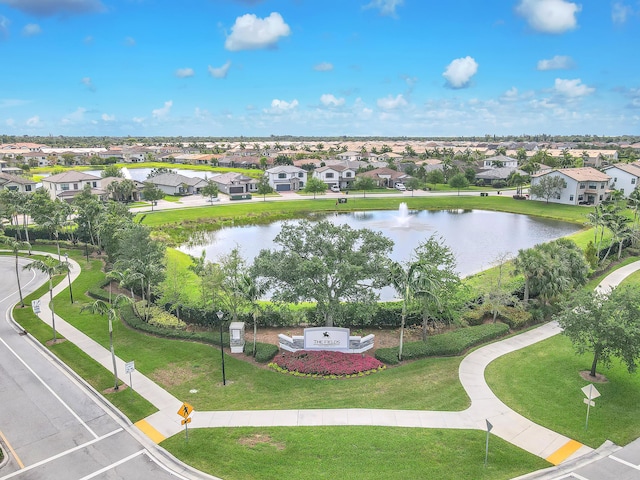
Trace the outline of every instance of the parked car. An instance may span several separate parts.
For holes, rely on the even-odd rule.
[[[401,191],[406,191],[406,188],[404,184],[400,183],[396,183],[394,187],[398,190]]]
[[[333,192],[340,192],[340,188],[339,185],[335,184],[331,186],[330,189]]]

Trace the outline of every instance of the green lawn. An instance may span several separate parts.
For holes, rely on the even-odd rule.
[[[476,479],[506,479],[549,466],[547,462],[523,451],[496,437],[490,438],[488,466],[484,467],[486,434],[482,431],[368,427],[294,427],[278,428],[190,429],[187,444],[182,433],[162,442],[161,446],[196,468],[228,480],[247,480],[259,478],[265,480],[289,478],[303,479],[413,479],[417,478],[445,480]]]
[[[622,446],[640,436],[640,423],[634,420],[640,416],[640,375],[628,373],[625,367],[615,361],[609,370],[599,366],[598,371],[606,376],[610,382],[596,385],[602,396],[595,401],[596,406],[591,408],[588,428],[585,432],[586,406],[583,402],[584,395],[580,389],[588,383],[577,372],[590,369],[592,355],[576,355],[568,338],[559,335],[547,340],[500,358],[490,364],[486,372],[486,378],[491,388],[504,403],[531,420],[590,446],[596,448],[608,439]]]

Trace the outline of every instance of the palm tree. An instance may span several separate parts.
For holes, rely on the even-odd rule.
[[[85,311],[87,310],[94,314],[107,315],[108,321],[109,334],[110,350],[112,359],[114,378],[114,390],[117,391],[119,389],[118,382],[116,358],[114,353],[113,330],[113,320],[117,318],[118,315],[115,307],[123,302],[132,302],[129,298],[119,293],[112,304],[107,303],[102,300],[95,300],[92,304],[88,304],[82,307],[81,311]]]
[[[514,273],[521,273],[525,278],[523,301],[526,305],[529,300],[531,285],[536,276],[538,276],[540,269],[544,267],[544,261],[538,250],[532,248],[524,250],[522,248],[513,262],[514,268]]]
[[[20,299],[20,304],[24,309],[24,303],[23,296],[21,291],[21,287],[19,273],[18,265],[19,251],[22,250],[27,249],[30,254],[31,248],[31,244],[25,241],[20,241],[11,237],[6,237],[2,239],[2,243],[6,244],[15,256],[15,266],[16,276]]]
[[[30,270],[37,270],[48,275],[49,284],[50,304],[53,335],[53,343],[57,341],[55,325],[55,318],[53,294],[52,295],[53,285],[52,280],[54,276],[62,273],[66,273],[69,269],[69,263],[57,261],[51,257],[47,257],[42,260],[36,260],[24,266],[23,269]]]

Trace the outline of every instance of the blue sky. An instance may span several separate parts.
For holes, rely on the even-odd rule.
[[[233,136],[308,135],[451,136],[497,134],[590,134],[605,135],[640,134],[640,0],[585,0],[581,3],[567,0],[341,0],[0,0],[0,133],[39,135],[102,135],[127,136],[178,135]]]

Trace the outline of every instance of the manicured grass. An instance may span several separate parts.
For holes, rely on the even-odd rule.
[[[184,198],[183,196],[169,195],[164,195],[166,196],[162,199],[169,202],[178,203]]]
[[[632,274],[625,279],[622,283],[624,285],[636,286],[636,287],[640,286],[640,271]],[[638,260],[638,257],[633,257],[633,260]],[[631,264],[631,261],[627,262]]]
[[[162,442],[161,446],[196,468],[228,480],[246,480],[259,478],[265,480],[289,478],[303,479],[413,479],[418,478],[443,480],[476,479],[507,479],[549,466],[547,462],[492,436],[490,440],[488,466],[484,467],[486,433],[479,431],[368,427],[292,427],[277,428],[191,429],[187,444],[182,433]]]
[[[71,342],[66,341],[55,345],[46,347],[83,378],[99,392],[112,388],[114,383],[112,372],[106,369],[86,354]],[[72,308],[79,311],[80,305],[89,302],[89,298],[84,295],[88,284],[94,285],[95,281],[104,276],[100,270],[102,263],[93,259],[90,270],[85,270],[72,286],[76,303],[71,307],[68,288],[54,298],[55,313],[66,319],[67,308]],[[135,422],[154,413],[157,409],[134,391],[126,389],[113,393],[103,393],[105,397],[127,416],[131,421]],[[38,318],[32,311],[30,307],[14,309],[13,314],[17,322],[40,342],[44,344],[52,338],[52,329]],[[33,293],[25,297],[25,305],[48,292],[48,282]],[[84,266],[85,262],[80,251],[67,250],[72,258]],[[66,281],[66,276],[61,275],[54,278],[54,285]],[[42,250],[51,250],[51,247],[37,247]],[[103,328],[107,331],[105,318]]]
[[[640,414],[640,375],[628,373],[625,367],[615,361],[609,370],[599,366],[598,371],[606,376],[610,382],[596,385],[602,396],[595,401],[596,406],[591,408],[588,427],[585,431],[586,405],[582,402],[585,397],[580,389],[590,383],[579,376],[579,371],[590,370],[592,355],[576,355],[568,338],[559,335],[547,340],[500,358],[490,364],[485,374],[490,387],[505,404],[535,422],[595,448],[608,439],[621,446],[640,436],[640,423],[636,421]]]

